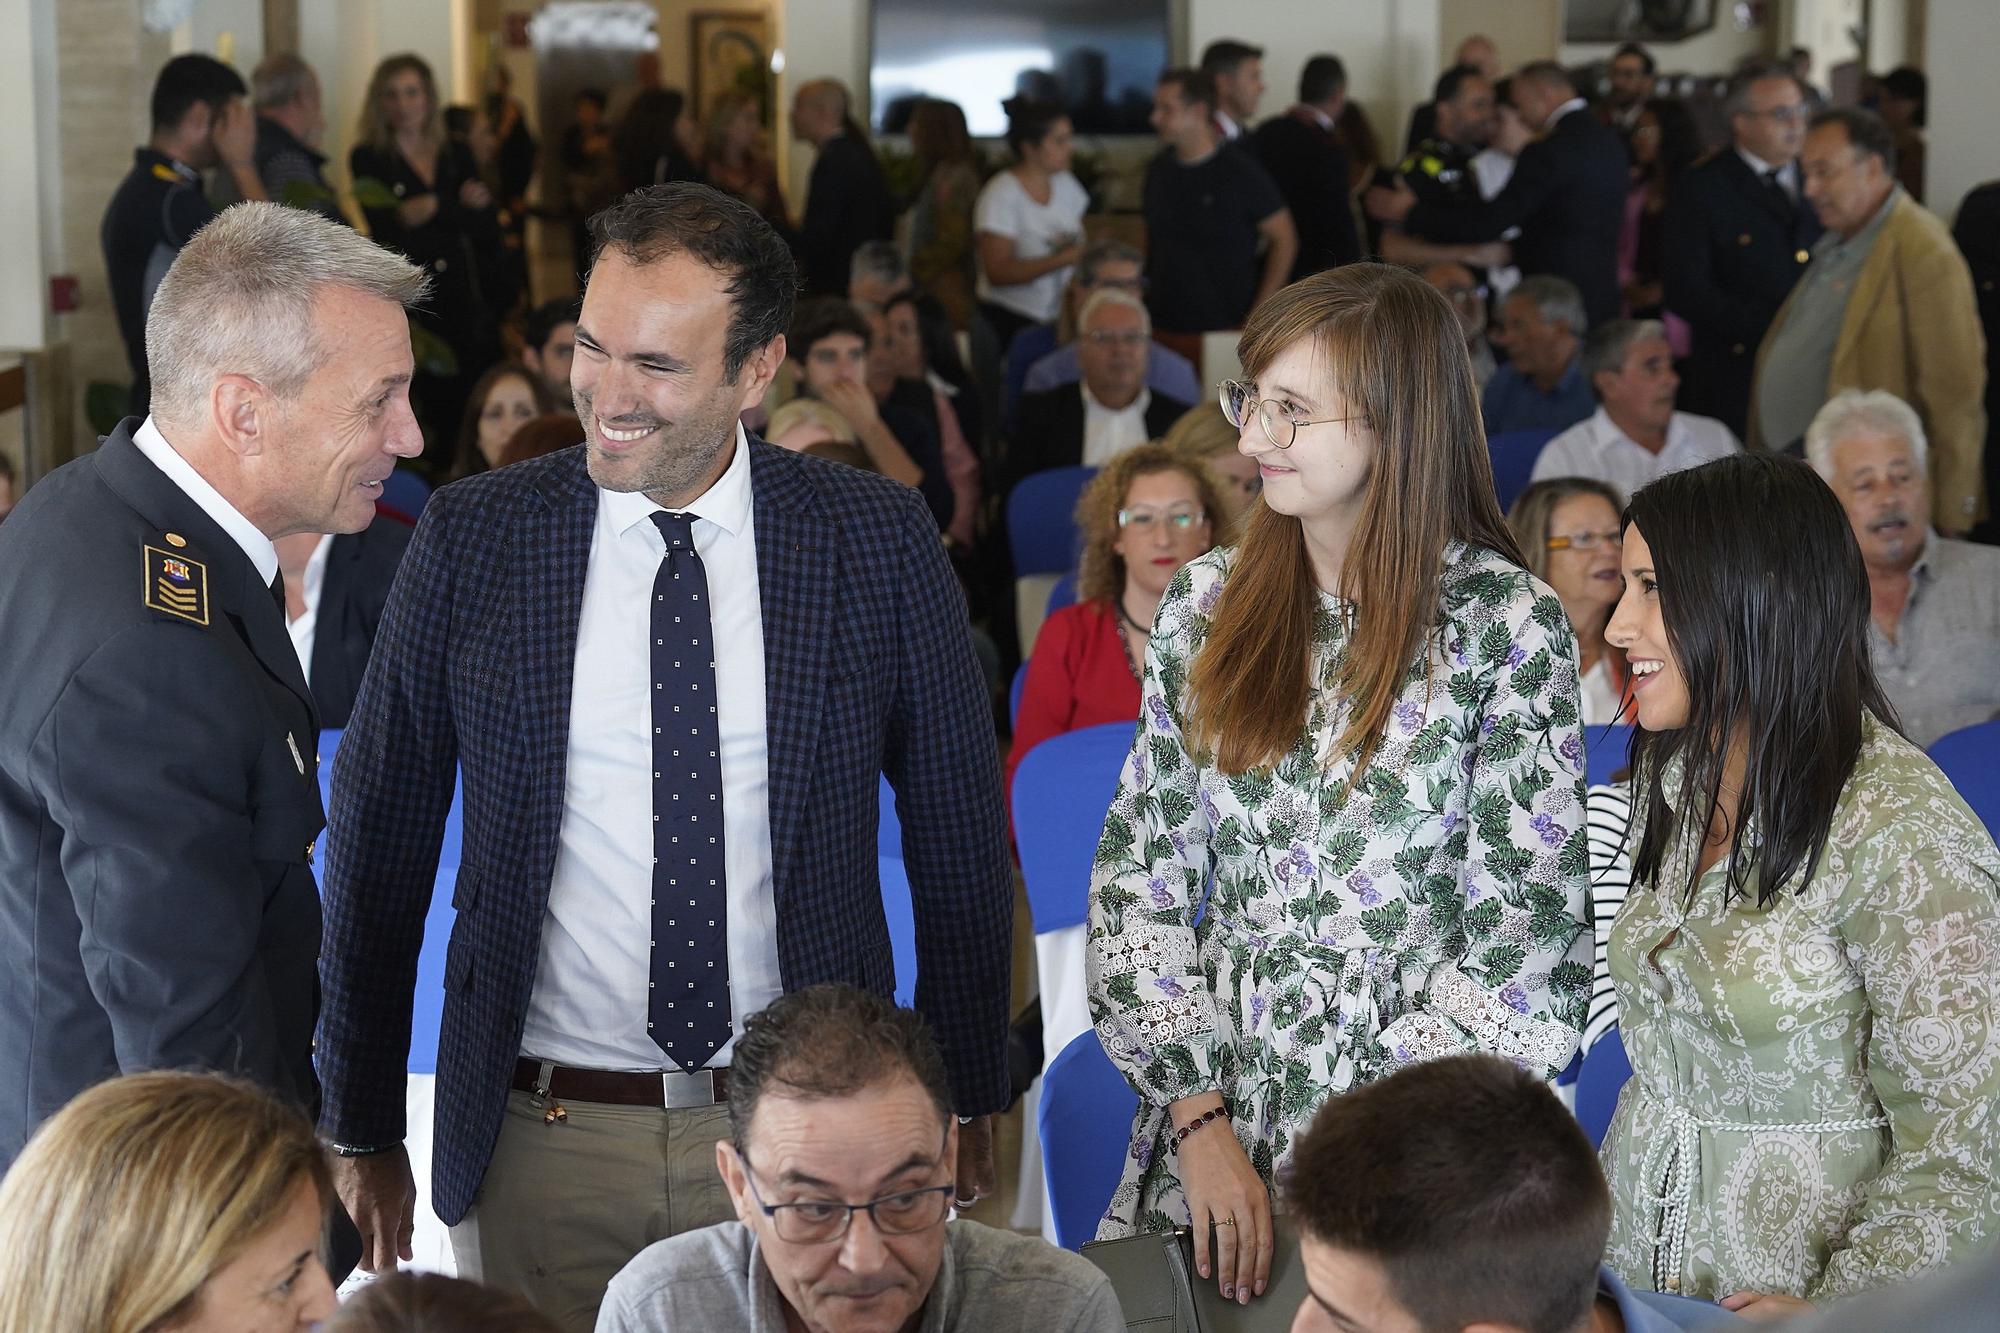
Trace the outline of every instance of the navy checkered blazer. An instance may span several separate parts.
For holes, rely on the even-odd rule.
[[[336,1142],[373,1145],[402,1140],[415,970],[456,768],[463,776],[463,861],[455,884],[437,1075],[432,1197],[445,1223],[461,1220],[479,1187],[499,1131],[534,979],[563,806],[575,643],[598,498],[581,447],[449,485],[431,499],[400,569],[334,769],[324,892],[323,1005],[318,1045],[325,1133]],[[787,990],[837,980],[891,995],[893,967],[877,872],[879,774],[896,789],[917,931],[917,1003],[939,1037],[962,1114],[993,1113],[1005,1105],[1012,888],[994,733],[960,595],[922,497],[886,479],[751,440],[751,470],[766,657],[770,811],[779,959]]]

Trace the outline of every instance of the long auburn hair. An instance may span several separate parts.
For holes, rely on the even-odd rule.
[[[1334,759],[1353,754],[1357,781],[1373,757],[1403,680],[1436,625],[1443,555],[1451,539],[1494,550],[1516,564],[1524,563],[1498,506],[1470,363],[1455,314],[1441,294],[1404,268],[1359,262],[1327,270],[1286,287],[1253,311],[1237,350],[1246,375],[1254,379],[1291,345],[1310,338],[1342,401],[1374,431],[1376,446],[1362,512],[1343,564],[1339,594],[1355,606],[1353,627],[1335,686],[1354,702]],[[1227,774],[1274,766],[1296,745],[1307,715],[1317,589],[1300,522],[1258,504],[1191,670],[1189,735],[1196,750]],[[1315,448],[1309,434],[1292,448]]]
[[[1689,695],[1689,720],[1675,731],[1636,731],[1631,751],[1637,807],[1643,808],[1643,828],[1633,861],[1633,881],[1659,889],[1671,848],[1706,836],[1733,742],[1740,736],[1748,754],[1737,822],[1731,831],[1726,896],[1747,895],[1754,857],[1758,867],[1757,905],[1766,907],[1796,875],[1799,889],[1809,881],[1827,840],[1839,799],[1860,755],[1864,710],[1892,729],[1901,729],[1872,667],[1868,638],[1870,595],[1865,566],[1845,512],[1828,485],[1803,461],[1761,453],[1735,455],[1658,479],[1635,494],[1623,517],[1626,528],[1637,527],[1649,547],[1667,641]],[[1682,765],[1679,792],[1671,801],[1660,778],[1675,760]],[[1700,877],[1692,864],[1683,897],[1691,906]],[[1760,846],[1746,850],[1745,829],[1754,823]]]
[[[382,98],[389,82],[398,75],[407,72],[415,72],[424,89],[429,107],[424,127],[426,136],[434,142],[441,140],[441,104],[434,75],[428,63],[421,56],[406,52],[384,58],[373,70],[359,113],[356,140],[385,153],[394,147],[394,131],[382,106]]]

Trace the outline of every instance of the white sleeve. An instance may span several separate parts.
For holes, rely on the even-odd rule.
[[[1018,239],[1024,230],[1020,204],[1024,197],[1011,172],[1003,169],[992,178],[981,191],[975,207],[974,233],[989,233]]]

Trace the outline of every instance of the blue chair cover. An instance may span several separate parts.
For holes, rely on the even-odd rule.
[[[891,943],[895,980],[895,997],[898,1004],[905,1007],[914,1006],[917,969],[914,916],[910,888],[904,863],[900,857],[879,857],[879,871],[884,911]]]
[[[896,811],[894,790],[885,775],[879,778],[878,856],[882,858],[892,858],[900,860],[903,856],[902,836],[899,818]]]
[[[1096,1228],[1109,1203],[1130,1152],[1132,1126],[1139,1099],[1103,1051],[1094,1032],[1086,1032],[1074,1039],[1049,1063],[1043,1075],[1038,1122],[1044,1170],[1058,1244],[1073,1251],[1094,1237]]]
[[[2000,719],[1961,729],[1942,737],[1930,747],[1929,755],[1950,780],[1961,796],[1985,825],[1990,835],[2000,840]]]
[[[1080,548],[1080,536],[1074,524],[1074,510],[1082,489],[1096,473],[1094,468],[1075,466],[1041,470],[1022,479],[1008,495],[1005,508],[1009,544],[1016,578],[1037,574],[1062,573],[1074,568]]]
[[[385,479],[380,503],[395,509],[414,521],[420,516],[432,491],[430,484],[415,473],[399,467]]]
[[[1045,608],[1045,616],[1052,614],[1059,609],[1073,605],[1077,600],[1077,583],[1075,574],[1071,572],[1063,575],[1052,587]]]
[[[1025,380],[1034,363],[1058,347],[1054,324],[1037,324],[1022,328],[1006,347],[1003,374],[1002,415],[1003,430],[1011,433],[1019,400],[1025,389]]]
[[[1575,1114],[1594,1146],[1601,1146],[1616,1107],[1620,1091],[1631,1076],[1632,1070],[1617,1027],[1613,1026],[1583,1056],[1581,1070],[1576,1082]]]
[[[1104,821],[1134,739],[1134,723],[1109,723],[1051,737],[1027,752],[1017,770],[1012,794],[1015,830],[1034,928],[1038,934],[1081,923],[1085,919],[1092,866]]]
[[[1028,664],[1024,662],[1017,669],[1012,679],[1009,694],[1009,715],[1010,733],[1018,724],[1018,717],[1028,671]]]
[[[1537,428],[1502,432],[1488,438],[1488,447],[1499,505],[1504,512],[1528,485],[1534,465],[1544,445],[1560,432],[1552,429]]]
[[[1586,763],[1586,782],[1592,786],[1611,782],[1613,774],[1627,767],[1629,751],[1634,729],[1629,725],[1608,724],[1585,727],[1584,732]]]

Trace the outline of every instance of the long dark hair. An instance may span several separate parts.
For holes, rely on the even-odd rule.
[[[1644,829],[1633,860],[1634,880],[1658,889],[1670,847],[1706,837],[1732,743],[1740,737],[1748,753],[1739,816],[1731,833],[1726,896],[1748,895],[1753,850],[1758,869],[1757,904],[1766,907],[1789,884],[1807,884],[1825,847],[1837,803],[1859,756],[1865,710],[1891,729],[1899,725],[1873,670],[1867,641],[1871,594],[1859,549],[1839,500],[1809,466],[1770,454],[1739,454],[1661,478],[1638,491],[1625,512],[1624,525],[1637,527],[1650,548],[1668,644],[1688,689],[1688,724],[1671,732],[1636,731],[1632,749],[1636,805],[1642,805]],[[1677,760],[1682,767],[1679,797],[1671,804],[1660,777]],[[1691,904],[1699,876],[1691,867],[1683,895]],[[1745,848],[1744,829],[1754,824],[1760,847]]]

